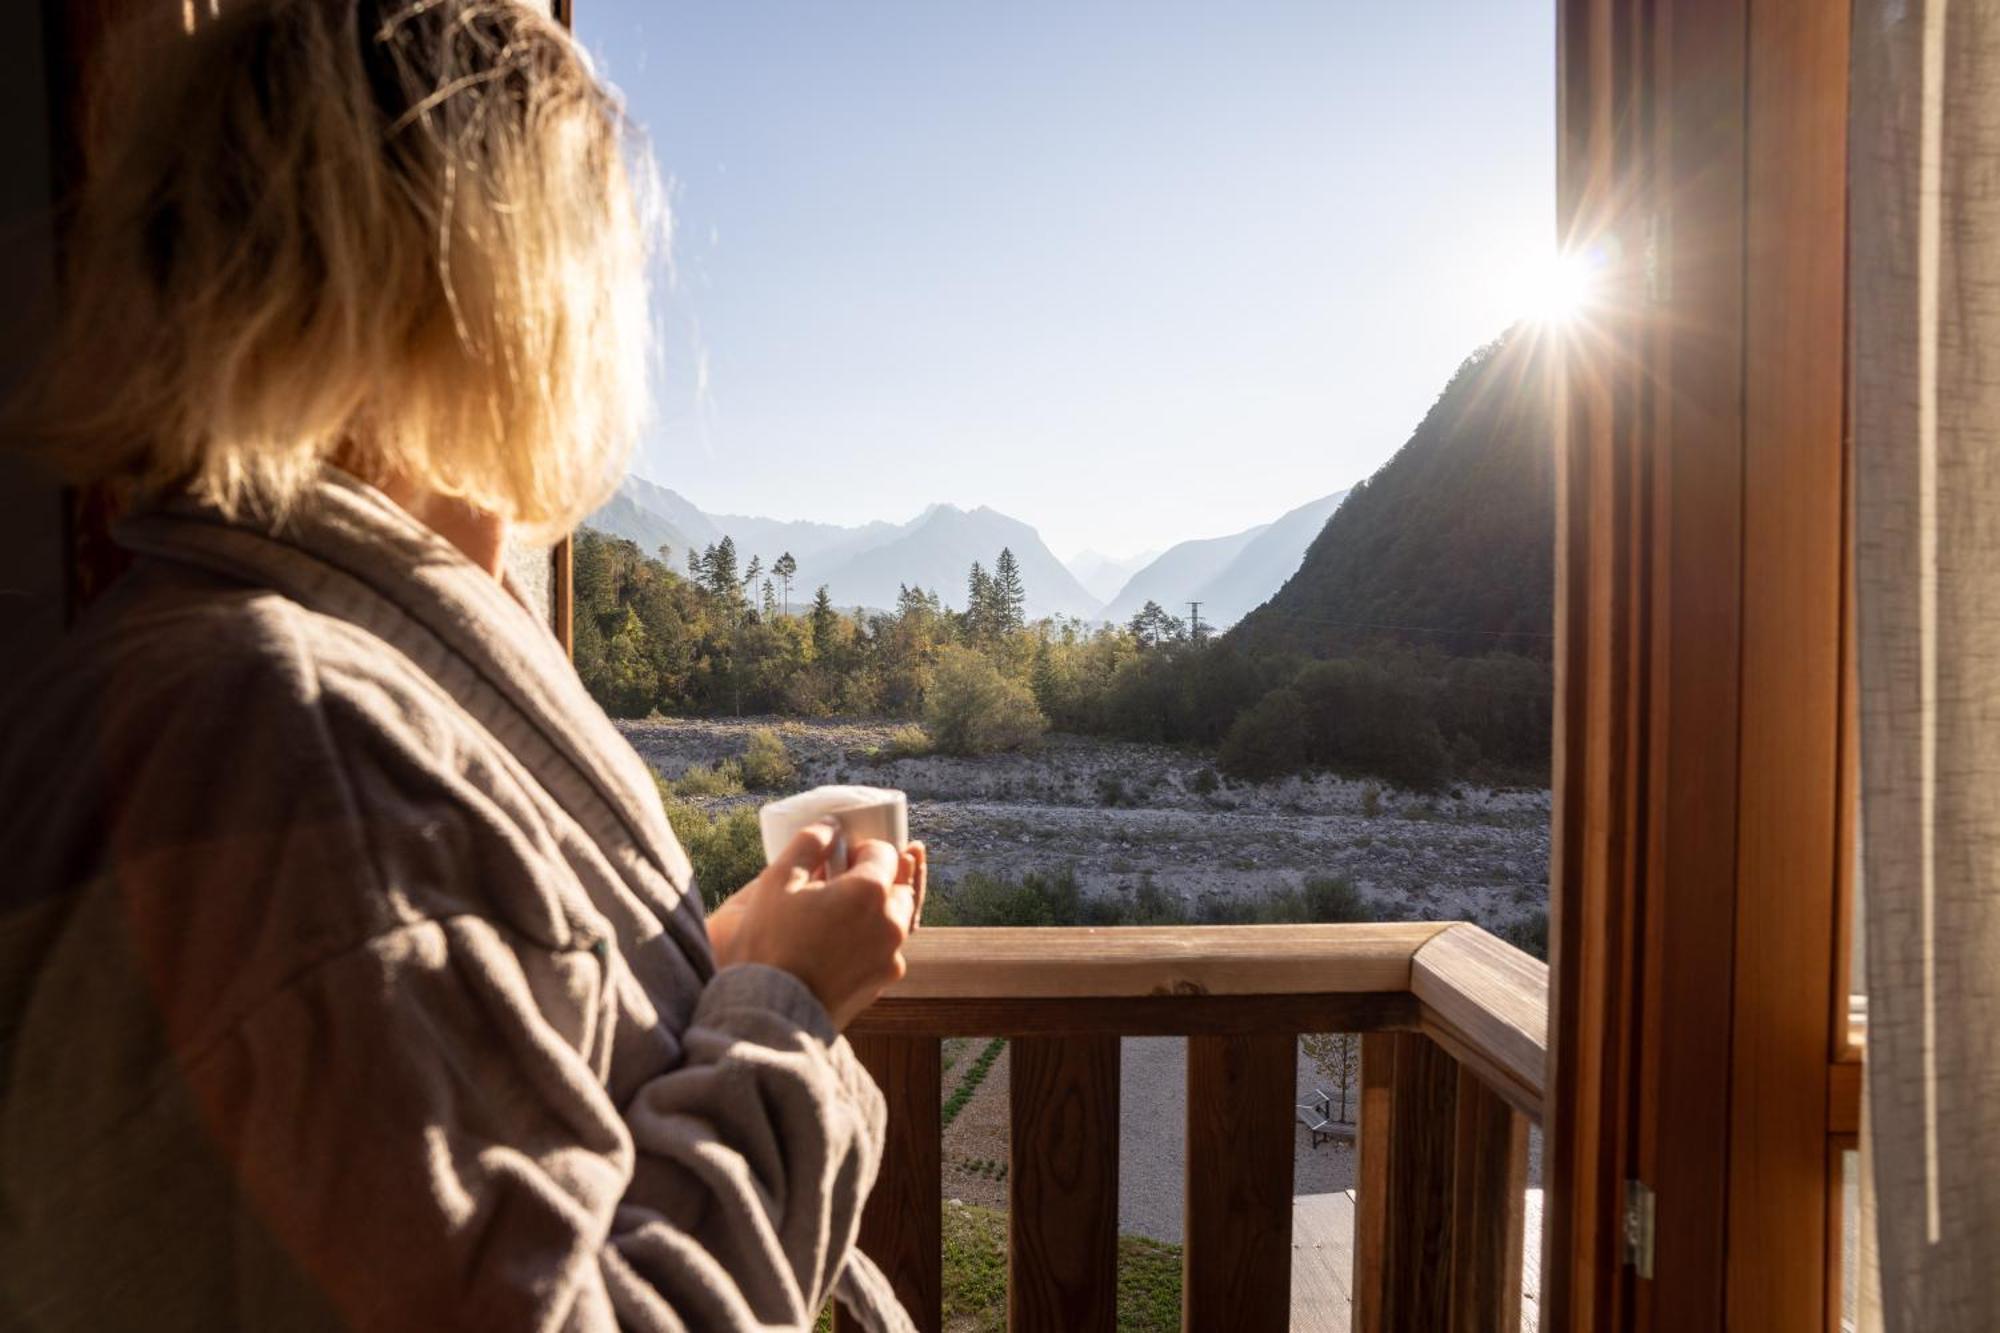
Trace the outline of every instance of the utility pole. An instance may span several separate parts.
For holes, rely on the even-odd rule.
[[[1199,614],[1201,602],[1192,600],[1188,603],[1190,607],[1190,636],[1192,641],[1199,643],[1202,639],[1203,629]]]

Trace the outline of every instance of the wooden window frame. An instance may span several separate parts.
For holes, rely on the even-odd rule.
[[[1544,1314],[1557,1328],[1820,1330],[1837,1321],[1837,1269],[1825,1223],[1839,1202],[1830,1169],[1858,1111],[1859,1068],[1846,1021],[1847,885],[1851,876],[1853,732],[1845,360],[1847,7],[1808,0],[1562,0],[1559,28],[1559,215],[1567,243],[1610,255],[1611,297],[1598,329],[1567,356],[1559,493],[1558,714],[1552,916],[1551,1107]],[[1627,1180],[1652,1188],[1652,1278],[1638,1278],[1623,1249]]]

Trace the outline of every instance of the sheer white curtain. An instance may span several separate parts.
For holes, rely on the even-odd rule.
[[[1863,838],[1869,1015],[1867,1161],[1872,1170],[1879,1313],[1888,1333],[1983,1333],[2000,1327],[2000,0],[1854,0],[1850,192]]]

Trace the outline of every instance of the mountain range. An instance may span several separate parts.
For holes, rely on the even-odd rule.
[[[1091,621],[1126,622],[1150,600],[1179,615],[1190,600],[1200,600],[1203,623],[1224,629],[1272,595],[1298,567],[1304,551],[1348,492],[1322,497],[1268,522],[1227,536],[1184,541],[1157,555],[1119,559],[1085,551],[1067,564],[1056,557],[1032,526],[987,507],[968,509],[936,503],[905,524],[878,521],[856,526],[707,513],[672,489],[629,475],[611,499],[586,520],[588,527],[633,541],[651,556],[667,549],[669,562],[680,569],[688,557],[729,536],[736,545],[740,569],[757,556],[766,568],[787,551],[800,563],[793,596],[825,584],[837,606],[893,607],[904,585],[937,592],[947,606],[962,608],[968,571],[975,560],[990,567],[1003,546],[1019,561],[1029,618],[1060,614]]]
[[[1103,605],[1048,548],[1033,527],[991,509],[935,504],[904,524],[877,521],[855,526],[706,513],[674,491],[633,475],[626,478],[613,498],[586,520],[588,527],[633,541],[653,556],[666,546],[673,567],[682,568],[688,556],[730,536],[737,549],[740,569],[756,556],[766,568],[788,551],[798,563],[793,599],[825,584],[836,605],[893,608],[904,585],[937,592],[947,606],[963,609],[968,571],[976,560],[990,569],[1002,548],[1013,551],[1027,595],[1025,611],[1032,618],[1059,614],[1095,620]]]

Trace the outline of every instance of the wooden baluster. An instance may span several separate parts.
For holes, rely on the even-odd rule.
[[[1371,1034],[1363,1043],[1362,1176],[1358,1191],[1354,1333],[1441,1333],[1448,1328],[1458,1076],[1456,1062],[1425,1037],[1415,1033]]]
[[[1009,1049],[1010,1108],[1008,1325],[1011,1333],[1111,1331],[1116,1324],[1116,1283],[1119,1038],[1102,1035],[1015,1038]]]
[[[1184,1216],[1183,1327],[1192,1330],[1286,1330],[1291,1316],[1291,1238],[1297,1060],[1296,1035],[1287,1033],[1244,1037],[1190,1037],[1188,1047],[1186,1186]]]
[[[936,1333],[942,1326],[942,1294],[940,1070],[941,1043],[937,1037],[854,1036],[850,1041],[856,1054],[882,1089],[888,1109],[887,1139],[875,1186],[863,1213],[858,1246],[881,1266],[920,1331]],[[846,1333],[861,1327],[836,1305],[835,1329]]]
[[[1354,1268],[1350,1283],[1353,1305],[1352,1333],[1383,1333],[1388,1327],[1384,1307],[1384,1282],[1387,1272],[1389,1173],[1393,1153],[1394,1107],[1393,1087],[1398,1033],[1370,1032],[1362,1035],[1359,1103],[1357,1113]]]
[[[1461,1065],[1458,1074],[1452,1239],[1451,1329],[1456,1333],[1517,1333],[1520,1323],[1528,1128],[1526,1118]]]
[[[1358,1151],[1353,1330],[1357,1333],[1511,1333],[1519,1328],[1526,1169],[1527,1120],[1424,1035],[1400,1032],[1367,1034],[1363,1041],[1362,1092]]]

